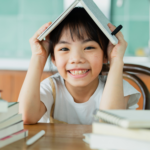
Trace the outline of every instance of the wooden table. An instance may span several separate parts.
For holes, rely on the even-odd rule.
[[[92,126],[90,125],[76,125],[56,124],[52,124],[38,123],[40,124],[30,125],[24,125],[24,128],[28,130],[29,132],[28,138],[20,140],[16,142],[4,147],[5,148],[1,148],[1,150],[90,150],[90,149],[89,145],[84,142],[83,141],[82,139],[84,138],[83,133],[88,133],[92,132]],[[45,130],[46,134],[32,145],[30,146],[26,146],[26,143],[27,139],[28,139],[40,131],[42,130]]]

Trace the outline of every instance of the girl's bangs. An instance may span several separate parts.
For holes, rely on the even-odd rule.
[[[88,38],[92,39],[92,37],[88,31],[90,30],[81,22],[77,22],[79,23],[75,22],[77,23],[70,22],[72,23],[68,23],[68,25],[63,29],[69,30],[70,31],[70,35],[73,41],[74,41],[75,37],[76,38],[79,40],[85,40],[83,39]]]

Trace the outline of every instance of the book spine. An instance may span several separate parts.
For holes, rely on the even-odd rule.
[[[23,130],[23,121],[19,122],[8,127],[1,130],[0,131],[0,139],[12,134],[21,130]]]
[[[0,148],[1,148],[7,145],[17,141],[23,138],[26,138],[28,135],[28,130],[23,130],[18,132],[14,134],[13,134],[10,136],[4,138],[0,140]]]

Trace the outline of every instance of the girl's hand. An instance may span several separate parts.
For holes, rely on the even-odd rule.
[[[29,41],[31,46],[32,54],[32,56],[36,56],[36,57],[38,56],[43,58],[47,60],[48,54],[48,50],[49,46],[48,37],[50,36],[47,36],[45,41],[40,41],[37,39],[40,34],[52,23],[50,22],[45,24],[33,35],[33,36]]]
[[[124,39],[123,34],[119,31],[116,35],[116,36],[118,40],[118,44],[114,45],[110,42],[109,42],[107,50],[108,58],[108,59],[110,63],[110,67],[115,63],[113,62],[121,63],[119,62],[123,63],[123,58],[125,51],[127,47],[127,43]],[[114,31],[116,27],[109,23],[108,26],[112,32],[113,31]]]

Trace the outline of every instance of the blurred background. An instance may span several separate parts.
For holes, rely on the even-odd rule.
[[[3,91],[2,96],[6,99],[10,101],[16,101],[26,73],[26,71],[28,68],[31,55],[29,40],[38,29],[44,24],[50,21],[54,21],[74,0],[0,0],[0,87]],[[128,46],[125,54],[124,61],[126,63],[137,64],[145,66],[150,67],[150,14],[150,1],[148,0],[94,0],[94,1],[110,21],[116,26],[123,25],[122,32],[126,41],[128,42]],[[45,71],[49,71],[49,60],[45,67]],[[50,74],[46,74],[41,78],[43,79]],[[56,70],[55,66],[52,70]],[[147,81],[144,76],[145,82]]]

